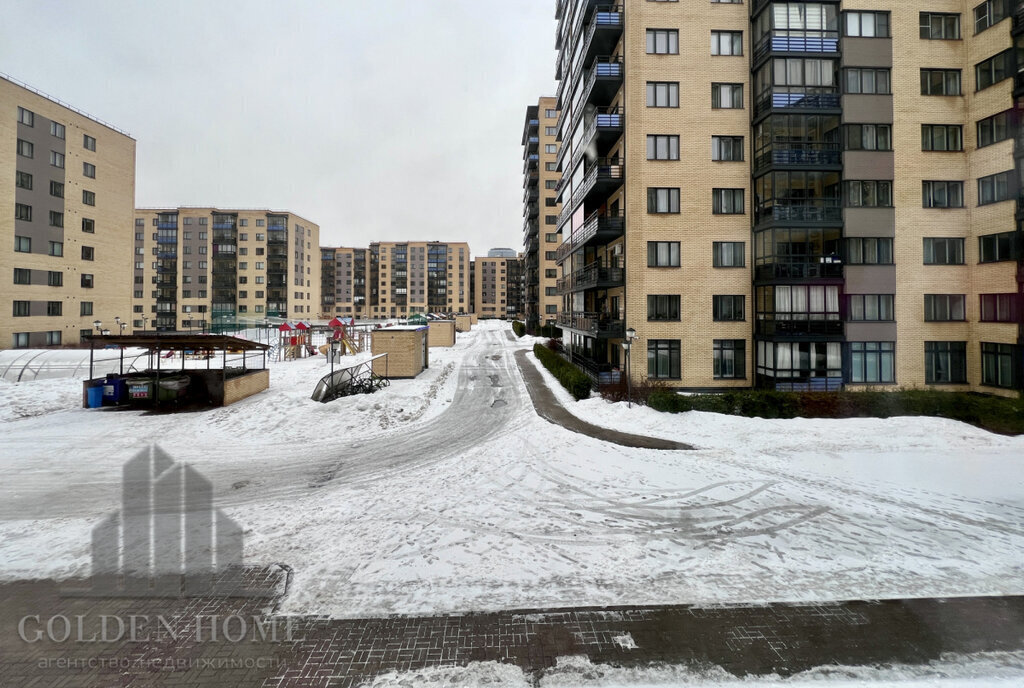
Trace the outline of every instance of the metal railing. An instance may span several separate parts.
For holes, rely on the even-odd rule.
[[[612,337],[622,337],[624,330],[624,320],[614,319],[610,313],[587,312],[560,312],[557,318],[557,324],[562,327],[584,332],[595,336],[602,335]]]
[[[831,166],[841,164],[841,148],[839,142],[821,142],[789,141],[777,139],[770,144],[756,153],[755,158],[755,170],[770,165],[820,165]]]
[[[803,199],[795,199],[777,198],[769,200],[773,205],[763,205],[755,207],[755,223],[772,220],[777,221],[818,222],[824,221],[835,222],[842,220],[842,208],[839,200]]]
[[[621,257],[610,261],[596,261],[556,281],[556,289],[560,294],[598,288],[611,288],[623,286],[625,281],[624,264]]]
[[[765,35],[757,44],[754,49],[754,63],[772,52],[839,53],[839,31],[807,31],[802,33],[818,35],[793,35],[795,32],[789,31],[783,35],[779,32],[775,32]]]

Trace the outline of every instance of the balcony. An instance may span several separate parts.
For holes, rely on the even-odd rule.
[[[537,152],[539,145],[539,137],[531,135],[527,137],[527,140],[524,155],[531,153]]]
[[[523,184],[524,187],[538,184],[539,180],[539,175],[537,171],[534,171],[524,175],[524,179]]]
[[[523,199],[524,203],[537,202],[539,198],[539,189],[536,187],[528,187],[524,192]]]
[[[237,243],[237,232],[233,230],[224,230],[215,230],[212,235],[212,242],[232,243],[231,244]]]
[[[582,36],[584,56],[583,63],[590,62],[596,55],[609,54],[613,50],[622,36],[624,23],[622,5],[598,5]]]
[[[808,142],[801,140],[793,140],[782,138],[775,138],[771,144],[757,152],[755,158],[754,169],[758,171],[770,166],[783,167],[840,167],[842,163],[840,143],[836,142]]]
[[[569,357],[569,361],[587,375],[596,384],[606,384],[617,383],[620,381],[621,373],[618,369],[613,367],[610,363],[596,361],[573,351]]]
[[[524,208],[524,216],[530,219],[539,217],[539,205],[536,203],[527,203]]]
[[[526,156],[524,163],[524,173],[538,168],[539,164],[539,154],[534,153]]]
[[[622,86],[624,77],[624,65],[622,57],[611,57],[601,56],[596,58],[587,71],[586,83],[583,89],[583,97],[582,102],[601,106],[608,105]]]
[[[584,225],[564,239],[557,252],[557,262],[562,262],[571,254],[589,245],[604,245],[621,236],[625,229],[625,211],[619,211],[615,213],[601,213],[595,210],[585,221]]]
[[[267,236],[268,244],[280,244],[287,243],[287,230],[269,230]]]
[[[822,279],[842,279],[844,265],[840,260],[825,256],[816,256],[787,260],[780,257],[763,259],[767,262],[755,266],[755,280],[761,281],[776,280]]]
[[[218,222],[215,220],[212,226],[214,230],[230,230],[234,231],[236,228],[236,222],[233,218],[232,220]]]
[[[237,255],[237,246],[229,244],[213,244],[213,257],[215,258],[228,256],[231,257]]]
[[[171,260],[177,258],[177,252],[172,250],[173,251],[158,251],[157,256],[158,260]]]
[[[844,332],[844,325],[838,313],[826,314],[797,314],[761,313],[757,315],[755,334],[769,336],[842,336]]]
[[[825,54],[839,54],[839,31],[798,31],[790,32],[783,30],[777,30],[764,36],[754,48],[753,64],[757,64],[771,53],[802,53]]]
[[[178,225],[176,221],[171,222],[157,222],[157,230],[164,229],[169,229],[174,230],[178,228]]]
[[[842,222],[842,211],[841,202],[837,199],[776,198],[767,200],[764,204],[755,207],[755,214],[754,219],[755,225],[765,222],[838,223]]]
[[[556,323],[561,327],[569,329],[592,336],[600,338],[621,338],[624,333],[624,320],[612,319],[611,313],[581,312],[559,312]]]
[[[598,198],[604,199],[623,185],[624,179],[625,166],[617,159],[599,159],[591,166],[579,188],[574,190],[572,201],[568,206],[574,208],[582,202]]]
[[[177,244],[177,236],[162,236],[158,235],[157,240],[157,244]]]
[[[623,263],[620,258],[609,265],[599,261],[590,264],[557,281],[556,288],[560,295],[592,289],[604,289],[620,287],[624,286],[625,276]]]
[[[797,110],[840,110],[840,96],[838,88],[833,86],[813,87],[800,86],[796,87],[775,86],[760,93],[755,102],[755,118],[774,109]]]

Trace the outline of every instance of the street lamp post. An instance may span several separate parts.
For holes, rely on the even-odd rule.
[[[332,338],[330,341],[329,350],[331,362],[331,383],[333,386],[333,379],[335,364],[335,360],[338,350],[339,344],[339,340]]]
[[[97,332],[97,334],[100,334],[102,330],[102,322],[99,320],[95,320],[94,322],[93,320],[93,325]]]
[[[622,344],[626,357],[626,371],[627,393],[627,408],[631,408],[631,391],[630,368],[630,355],[632,342],[636,337],[636,331],[632,328],[628,328],[625,333],[625,339]]]

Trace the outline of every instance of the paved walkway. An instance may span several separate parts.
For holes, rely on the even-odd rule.
[[[536,410],[541,417],[571,431],[616,444],[628,447],[664,450],[693,450],[693,446],[684,443],[621,432],[598,426],[579,419],[564,408],[545,383],[544,379],[528,359],[525,350],[515,352],[515,357]]]

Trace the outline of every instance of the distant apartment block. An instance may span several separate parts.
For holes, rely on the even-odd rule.
[[[518,259],[514,257],[477,257],[474,262],[474,312],[482,319],[492,318],[511,319],[516,317],[518,304],[515,294],[519,289]]]
[[[5,151],[0,160],[0,273],[4,288],[0,289],[0,348],[36,348],[78,345],[84,335],[94,332],[94,320],[116,331],[115,318],[128,319],[131,311],[131,220],[134,206],[136,141],[129,135],[21,85],[0,77],[0,149]]]
[[[178,207],[135,210],[132,310],[132,325],[134,329],[179,330],[218,330],[233,326],[237,322],[261,322],[266,318],[291,320],[317,318],[321,302],[320,226],[289,211],[228,209],[208,207]]]
[[[368,248],[320,247],[321,263],[325,272],[333,274],[331,278],[323,277],[324,288],[332,279],[334,292],[323,291],[320,318],[353,317],[360,319],[404,318],[416,313],[445,312],[469,312],[471,303],[470,280],[470,246],[464,242],[414,242],[372,242]]]
[[[560,175],[558,165],[561,155],[556,133],[559,114],[555,97],[541,97],[536,105],[528,105],[522,141],[524,162],[524,262],[523,266],[525,287],[524,302],[527,331],[534,332],[539,326],[555,324],[562,299],[557,290],[557,252],[562,240],[559,230],[559,217],[561,209],[557,191]]]

